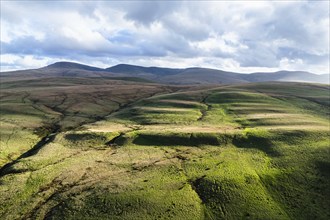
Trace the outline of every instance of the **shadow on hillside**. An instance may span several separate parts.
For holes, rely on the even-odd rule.
[[[167,135],[155,134],[139,134],[133,141],[133,143],[138,145],[153,146],[196,146],[207,145],[218,146],[227,144],[230,140],[230,137],[224,135],[216,134],[193,133],[192,134],[188,133],[186,134],[171,134]]]
[[[326,178],[330,179],[330,162],[328,161],[316,161],[316,167],[320,174],[323,176],[328,177]]]
[[[260,150],[270,156],[275,157],[281,156],[281,154],[277,151],[274,149],[274,145],[272,143],[269,139],[265,137],[261,137],[255,136],[250,135],[246,137],[247,136],[243,136],[237,135],[232,141],[232,142],[236,147],[241,148],[252,148]]]

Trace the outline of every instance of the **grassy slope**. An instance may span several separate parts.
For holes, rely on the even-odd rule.
[[[1,102],[0,107],[0,134],[1,138],[0,143],[0,167],[5,164],[16,159],[23,153],[31,148],[46,135],[59,129],[64,131],[78,127],[84,123],[96,121],[125,105],[141,98],[150,96],[159,93],[170,91],[170,88],[151,84],[136,83],[106,79],[62,78],[48,78],[50,79],[32,80],[25,80],[12,82],[2,83],[0,97]]]
[[[330,176],[329,115],[328,108],[329,88],[317,85],[305,84],[254,84],[231,86],[154,96],[137,102],[94,123],[87,124],[80,128],[59,133],[53,141],[42,148],[36,155],[22,159],[10,167],[10,173],[1,178],[0,194],[1,194],[0,216],[4,219],[26,218],[71,219],[243,219],[328,219],[330,215],[328,199],[330,195]],[[89,112],[95,107],[88,107],[80,111]],[[60,122],[68,127],[72,120]],[[87,106],[93,99],[85,99]],[[117,93],[123,95],[123,89]],[[124,96],[119,102],[125,100]]]

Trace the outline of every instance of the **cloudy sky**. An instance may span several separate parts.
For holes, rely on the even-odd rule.
[[[5,1],[1,0],[1,71],[9,70],[41,67],[62,60],[79,62],[100,67],[107,67],[121,63],[125,63],[148,66],[181,67],[201,66],[239,72],[272,71],[281,69],[292,70],[304,70],[316,73],[329,73],[329,6],[329,1],[237,1],[233,2],[219,1],[170,1],[133,1],[129,2],[117,1]]]

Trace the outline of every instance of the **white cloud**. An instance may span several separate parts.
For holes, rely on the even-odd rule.
[[[302,68],[304,63],[302,59],[289,59],[285,57],[280,60],[279,65],[281,69],[289,70],[293,70],[297,69]]]
[[[210,34],[209,38],[206,39],[202,41],[199,41],[190,43],[190,45],[200,53],[200,54],[210,56],[231,56],[228,54],[233,54],[241,52],[239,51],[241,50],[248,49],[248,46],[244,45],[240,43],[239,38],[237,34],[232,32],[228,32],[230,33],[225,33],[221,36],[214,33]]]
[[[261,69],[278,70],[284,68],[306,70],[319,73],[329,72],[329,1],[312,2],[308,1],[260,1],[246,2],[236,1],[232,2],[222,1],[185,2],[137,1],[132,2],[104,1],[91,2],[85,1],[57,1],[45,2],[3,1],[1,5],[1,54],[8,57],[1,60],[2,69],[6,66],[14,66],[18,68],[26,68],[47,62],[57,61],[62,59],[93,63],[100,65],[115,64],[119,62],[137,64],[142,64],[148,66],[156,65],[187,66],[197,66],[213,67],[242,72]],[[19,57],[14,61],[9,60],[9,56]]]
[[[1,65],[1,71],[8,71],[20,69],[24,68],[30,69],[35,68],[39,68],[47,65],[50,63],[55,61],[55,59],[53,59],[46,57],[36,57],[32,55],[27,55],[23,56],[8,54],[2,54],[0,55]]]

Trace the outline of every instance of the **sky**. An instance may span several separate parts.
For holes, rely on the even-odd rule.
[[[156,66],[173,68],[204,67],[244,73],[263,71],[292,70],[302,70],[319,74],[324,73],[329,73],[329,43],[330,35],[329,31],[330,1],[324,1],[169,1],[17,1],[1,0],[1,71],[42,67],[58,61],[72,61],[104,68],[123,63],[146,66]]]

